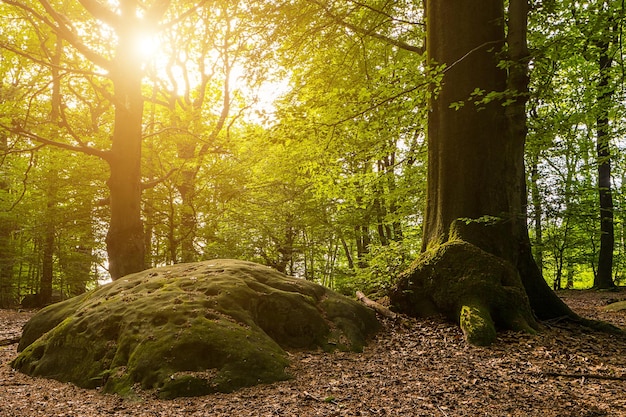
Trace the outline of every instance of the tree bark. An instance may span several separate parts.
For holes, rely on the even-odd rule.
[[[445,64],[442,85],[432,104],[428,122],[428,197],[424,229],[423,254],[416,264],[401,280],[392,298],[398,307],[418,313],[433,307],[460,323],[468,342],[476,344],[490,344],[495,338],[495,322],[499,327],[530,331],[538,328],[530,309],[542,319],[572,313],[549,288],[532,256],[526,221],[526,195],[524,161],[524,147],[526,132],[525,106],[527,95],[526,15],[528,6],[525,0],[511,0],[509,7],[508,49],[510,62],[508,75],[498,64],[505,45],[504,10],[503,0],[458,0],[452,3],[430,0],[427,5],[428,16],[427,43],[429,63]],[[505,106],[502,97],[512,99]]]
[[[540,271],[543,271],[543,234],[542,213],[543,213],[541,196],[538,182],[539,176],[538,168],[539,152],[537,151],[532,157],[532,164],[530,172],[531,184],[531,192],[533,208],[533,215],[532,215],[534,226],[535,235],[533,249],[534,247],[534,257]]]
[[[15,302],[14,285],[14,268],[16,260],[18,258],[15,243],[12,236],[17,227],[13,216],[6,212],[0,219],[0,308],[8,308],[13,306]],[[0,193],[8,193],[10,189],[10,184],[6,176],[0,177]],[[7,135],[0,134],[0,152],[5,153],[9,148]]]
[[[52,299],[52,293],[54,270],[54,254],[55,232],[54,217],[51,212],[54,206],[54,202],[48,201],[48,205],[47,216],[43,238],[42,269],[40,280],[39,290],[40,302],[42,306],[50,304]]]
[[[141,156],[142,134],[143,99],[141,91],[142,61],[133,47],[135,39],[135,31],[140,25],[133,2],[122,1],[121,4],[122,14],[118,32],[119,41],[111,72],[115,93],[115,122],[110,153],[107,159],[110,169],[110,177],[107,183],[110,191],[110,204],[111,216],[110,225],[106,239],[109,262],[109,272],[114,280],[131,273],[145,269],[145,256],[143,224],[141,218]]]
[[[610,84],[610,68],[612,64],[612,58],[609,50],[610,42],[604,38],[595,43],[600,52],[598,60],[600,78],[598,84],[598,95],[597,104],[599,108],[596,120],[596,146],[597,150],[598,190],[600,214],[600,247],[598,257],[598,269],[594,279],[594,287],[600,289],[611,289],[615,287],[612,276],[613,266],[614,238],[613,204],[611,178],[611,163],[609,115],[609,101],[612,95]]]

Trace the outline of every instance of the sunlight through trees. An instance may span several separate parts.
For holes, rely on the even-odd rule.
[[[422,2],[395,1],[258,0],[216,1],[121,0],[117,1],[2,0],[0,35],[2,83],[0,87],[0,196],[0,306],[16,305],[26,293],[72,296],[98,283],[149,267],[214,258],[236,258],[259,262],[342,291],[385,295],[433,235],[429,227],[421,240],[427,202],[428,139],[427,125],[433,98],[442,93],[450,68],[470,62],[472,50],[459,51],[447,66],[435,65],[426,57],[426,22]],[[528,211],[531,249],[550,287],[607,286],[623,283],[626,251],[623,216],[625,100],[621,35],[625,12],[618,1],[583,2],[562,0],[528,4],[528,54],[508,58],[496,43],[489,45],[502,72],[514,75],[520,58],[528,65],[529,92],[507,85],[473,86],[450,102],[457,115],[501,105],[522,123],[515,128],[529,131],[524,150]],[[477,168],[466,168],[458,161],[448,159],[457,184],[471,180]],[[491,155],[496,147],[478,144],[458,154]],[[491,211],[453,216],[477,218],[499,214]],[[479,198],[467,190],[456,195],[465,202]]]

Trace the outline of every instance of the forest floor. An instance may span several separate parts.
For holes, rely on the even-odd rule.
[[[9,363],[16,355],[17,343],[0,347],[0,417],[83,416],[233,416],[444,416],[572,416],[581,417],[604,416],[626,416],[626,338],[595,332],[561,323],[550,323],[538,336],[509,332],[499,334],[497,342],[487,349],[466,345],[458,327],[440,320],[405,320],[388,324],[362,353],[290,352],[292,380],[243,389],[233,393],[164,401],[147,392],[131,400],[51,380],[32,378],[12,370]],[[618,292],[563,291],[558,294],[578,313],[588,318],[601,319],[626,329],[626,311],[610,313],[602,311],[601,306],[626,298],[626,288]],[[0,310],[0,340],[16,338],[32,313]]]

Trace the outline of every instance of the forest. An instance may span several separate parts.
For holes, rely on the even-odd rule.
[[[626,265],[625,184],[626,80],[623,40],[626,9],[623,1],[543,0],[341,0],[0,0],[0,108],[0,414],[17,417],[40,415],[395,415],[625,416],[626,357],[624,279]]]
[[[249,259],[346,293],[384,294],[421,250],[427,191],[427,121],[431,96],[436,95],[447,68],[427,61],[424,3],[411,1],[257,1],[99,2],[92,0],[70,2],[5,0],[0,4],[3,24],[0,33],[2,84],[1,140],[0,307],[15,306],[26,294],[69,297],[126,274],[150,267],[215,258]],[[526,108],[527,132],[525,151],[528,225],[534,258],[551,288],[608,288],[622,283],[626,259],[623,215],[625,100],[623,35],[624,11],[621,1],[529,1],[527,36],[529,79]],[[484,106],[497,99],[506,107],[516,100],[512,91],[489,91],[476,87],[469,96],[450,105],[455,109]],[[498,65],[509,70],[512,64],[503,54]]]

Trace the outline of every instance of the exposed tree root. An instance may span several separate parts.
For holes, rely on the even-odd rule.
[[[451,240],[422,254],[413,265],[401,278],[397,287],[391,294],[392,305],[399,311],[415,316],[424,316],[436,310],[459,323],[468,343],[476,345],[489,345],[495,340],[497,328],[534,333],[539,327],[532,314],[528,299],[516,268],[508,262],[484,251],[478,247],[462,240]]]

